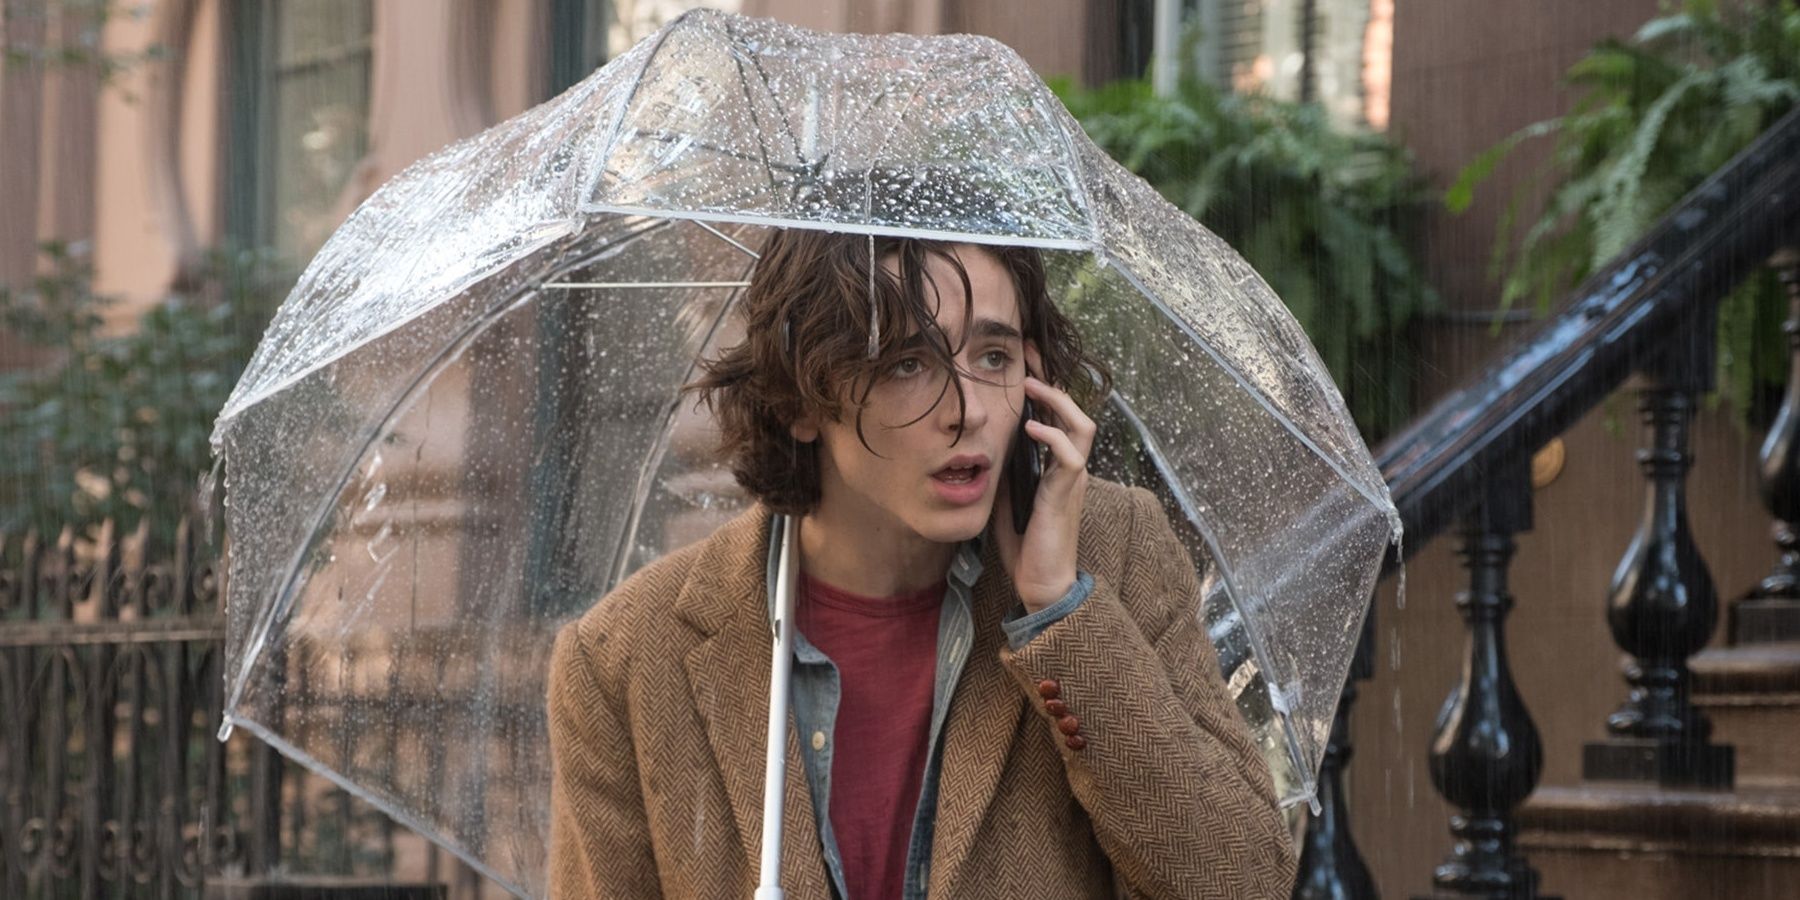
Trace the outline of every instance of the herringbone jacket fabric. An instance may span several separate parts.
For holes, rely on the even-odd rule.
[[[975,643],[945,723],[939,805],[927,893],[933,898],[1287,898],[1296,860],[1265,766],[1226,690],[1197,613],[1201,593],[1194,571],[1152,494],[1090,478],[1077,559],[1096,583],[1085,603],[1015,653],[1007,647],[999,621],[1016,598],[991,540],[974,594]],[[559,634],[548,687],[554,763],[549,887],[557,898],[751,898],[756,885],[771,643],[764,590],[770,513],[758,505],[704,540],[646,566]],[[789,727],[781,880],[789,900],[830,900],[830,887],[795,734]],[[1035,687],[1053,678],[1088,742],[1079,752],[1066,747]]]

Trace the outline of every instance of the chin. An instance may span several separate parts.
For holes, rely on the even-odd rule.
[[[988,503],[972,508],[952,511],[929,517],[915,529],[921,536],[938,543],[959,543],[975,537],[984,530],[992,514],[992,504]]]

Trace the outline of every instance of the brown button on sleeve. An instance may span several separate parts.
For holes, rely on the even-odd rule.
[[[1086,745],[1086,740],[1080,735],[1068,735],[1065,740],[1067,746],[1072,750],[1081,751]]]
[[[1066,735],[1073,736],[1077,734],[1079,730],[1079,719],[1071,715],[1060,718],[1056,724],[1059,731]]]
[[[1067,704],[1063,701],[1059,699],[1052,699],[1045,702],[1046,710],[1053,716],[1060,718],[1069,714]]]
[[[1060,686],[1057,681],[1050,679],[1044,679],[1037,684],[1038,691],[1040,696],[1047,700],[1053,700],[1058,698],[1060,694]]]

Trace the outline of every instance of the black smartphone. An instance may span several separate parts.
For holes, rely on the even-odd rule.
[[[1006,466],[1011,514],[1015,532],[1021,536],[1025,533],[1032,511],[1042,472],[1041,452],[1037,441],[1025,431],[1025,422],[1035,418],[1035,406],[1028,397],[1023,403],[1021,416]]]

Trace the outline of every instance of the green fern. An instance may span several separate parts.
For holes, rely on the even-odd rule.
[[[1567,71],[1565,81],[1582,94],[1567,115],[1523,128],[1470,161],[1443,198],[1449,208],[1460,213],[1470,206],[1476,189],[1513,150],[1527,141],[1554,135],[1557,143],[1549,160],[1511,199],[1501,216],[1492,264],[1504,307],[1529,299],[1540,312],[1640,238],[1665,212],[1800,101],[1800,9],[1793,0],[1722,5],[1710,0],[1688,0],[1679,9],[1645,24],[1629,41],[1604,40]],[[1785,314],[1785,303],[1772,277],[1757,276],[1745,281],[1720,307],[1718,390],[1747,423],[1762,397],[1786,378],[1787,360],[1775,326]],[[1538,217],[1521,231],[1517,209],[1548,191],[1548,199]]]
[[[1410,413],[1411,388],[1417,369],[1407,332],[1413,319],[1438,302],[1415,256],[1408,230],[1428,197],[1407,153],[1378,135],[1339,131],[1320,107],[1225,93],[1190,77],[1170,96],[1158,98],[1144,80],[1125,80],[1087,91],[1057,82],[1057,92],[1096,143],[1236,248],[1269,282],[1313,340],[1364,433],[1372,439],[1401,424]]]

